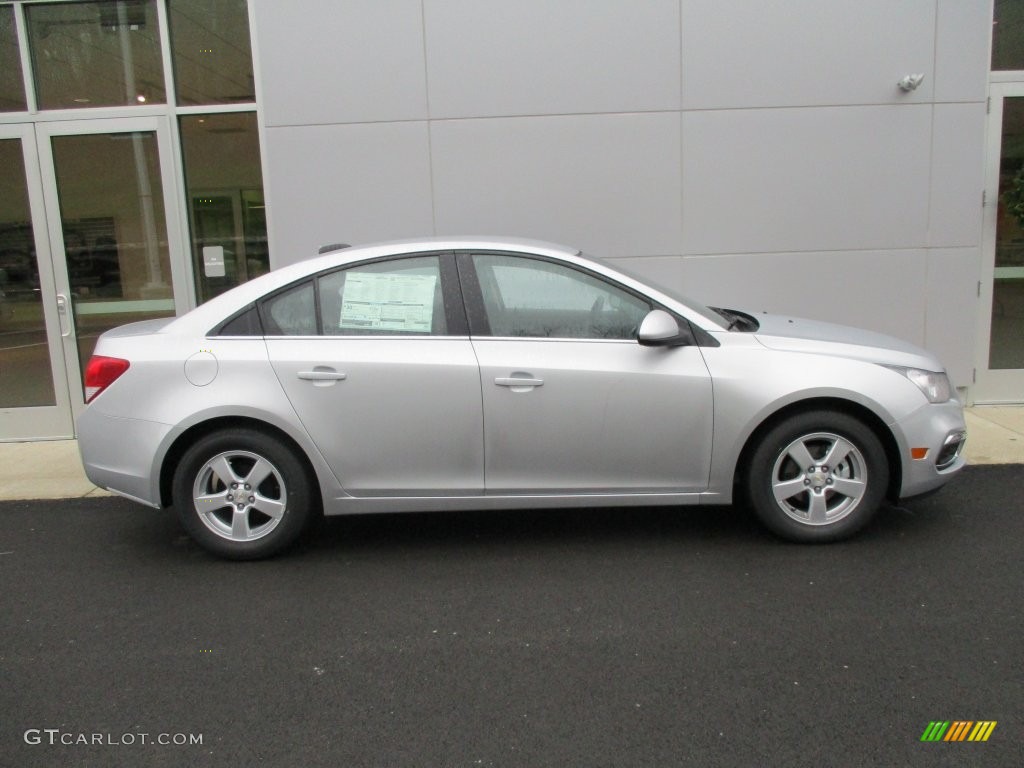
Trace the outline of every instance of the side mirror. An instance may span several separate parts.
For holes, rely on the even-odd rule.
[[[647,314],[641,323],[638,334],[638,342],[645,346],[679,346],[693,343],[693,338],[689,328],[681,329],[675,318],[664,310],[654,309]]]

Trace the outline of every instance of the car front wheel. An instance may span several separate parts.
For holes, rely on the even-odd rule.
[[[761,440],[752,457],[747,482],[748,498],[756,514],[769,529],[786,539],[804,542],[836,541],[850,536],[867,524],[882,502],[889,479],[889,467],[883,446],[877,436],[862,422],[846,414],[832,411],[813,411],[800,414],[776,425]]]
[[[232,429],[213,433],[202,438],[186,451],[175,472],[173,488],[174,505],[185,529],[197,543],[217,555],[232,559],[256,559],[276,554],[294,542],[308,525],[313,505],[312,486],[304,466],[290,447],[270,435],[247,429]]]

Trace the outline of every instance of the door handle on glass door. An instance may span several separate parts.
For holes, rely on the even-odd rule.
[[[60,326],[61,337],[68,338],[71,334],[71,326],[69,314],[69,299],[63,294],[57,294],[56,298],[58,315]]]

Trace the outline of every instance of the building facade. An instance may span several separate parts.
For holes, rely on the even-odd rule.
[[[313,256],[320,245],[436,234],[509,234],[574,244],[714,305],[783,312],[866,327],[907,339],[935,351],[972,402],[1024,402],[1024,48],[1024,0],[865,0],[722,3],[711,0],[304,0],[295,4],[269,0],[0,0],[0,396],[0,439],[68,437],[82,402],[81,369],[100,331],[132,320],[180,312],[266,270]]]

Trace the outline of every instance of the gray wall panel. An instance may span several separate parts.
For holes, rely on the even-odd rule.
[[[846,3],[817,0],[736,3],[719,0],[682,0],[683,109],[735,108],[921,102],[932,96],[936,8],[935,0],[862,0]],[[904,94],[895,86],[898,80],[908,73],[926,73],[924,82],[913,94]]]
[[[271,126],[423,119],[427,117],[421,0],[304,0],[294,3],[272,0],[255,0],[255,31],[262,83],[262,119]]]
[[[993,16],[991,0],[938,0],[938,13],[936,42],[935,101],[981,101],[985,100],[990,57],[991,33]]]
[[[980,247],[956,249],[931,249],[928,254],[926,324],[925,346],[937,354],[946,366],[955,385],[962,387],[972,384],[972,372],[975,362],[973,353],[976,331],[975,321],[980,300],[976,288],[981,268],[981,256]]]
[[[922,247],[926,243],[931,107],[927,105],[904,106],[736,110],[683,113],[684,252],[693,254]]]
[[[423,122],[269,128],[265,164],[272,183],[267,208],[273,212],[272,266],[277,267],[315,256],[320,245],[338,242],[359,243],[429,234],[433,227],[432,219],[427,125]]]
[[[521,234],[568,243],[605,254],[679,253],[680,236],[679,113],[515,118],[434,122],[432,126],[433,169],[438,234],[471,233]]]
[[[587,2],[552,2],[544,0],[424,0],[431,117],[469,117],[670,110],[680,109],[680,63],[679,8],[677,0],[591,0]]]
[[[929,244],[935,246],[961,246],[978,244],[981,239],[982,214],[981,195],[984,188],[984,141],[986,117],[984,103],[935,104],[933,135]]]

